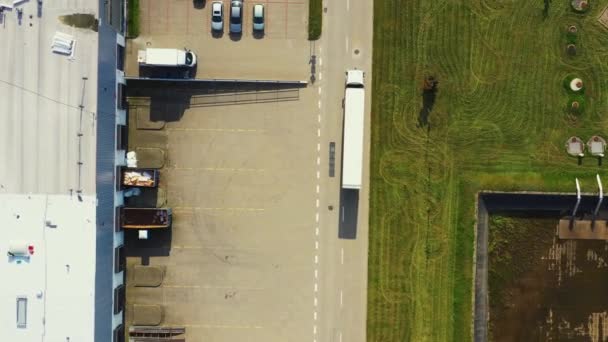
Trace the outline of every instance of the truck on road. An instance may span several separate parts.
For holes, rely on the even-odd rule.
[[[346,86],[344,104],[344,118],[343,149],[342,172],[342,189],[360,189],[362,184],[363,152],[364,120],[364,104],[365,100],[364,81],[364,72],[360,70],[355,69],[346,71]]]
[[[195,53],[190,50],[184,49],[185,50],[161,48],[146,48],[148,49],[138,51],[138,63],[143,66],[172,67],[195,67],[197,60]]]
[[[121,226],[126,229],[143,229],[166,228],[171,227],[172,211],[170,208],[122,208],[121,213]]]

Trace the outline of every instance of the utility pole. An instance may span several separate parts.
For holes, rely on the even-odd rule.
[[[580,184],[577,178],[575,178],[577,194],[577,200],[570,219],[569,228],[571,231],[573,228],[573,226],[577,211],[580,204],[581,199]]]
[[[602,203],[603,199],[603,190],[601,180],[599,174],[597,174],[596,177],[598,185],[599,191],[599,195],[598,202],[594,211],[592,219],[592,223],[591,228],[593,229],[595,224],[595,220],[599,211],[599,209]]]

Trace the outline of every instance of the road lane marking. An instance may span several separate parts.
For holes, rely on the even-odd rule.
[[[317,313],[318,312],[314,311],[314,319],[316,322],[317,318]]]
[[[318,303],[317,298],[318,297],[314,297],[314,306],[316,307]]]
[[[322,91],[322,87],[319,87],[318,90],[319,95],[321,95]]]
[[[319,199],[316,199],[316,208],[319,208],[320,202],[319,204]]]
[[[320,128],[318,128],[317,133],[318,137],[322,136],[321,135],[321,131]]]
[[[317,327],[315,324],[313,327],[313,334],[316,334],[317,332]]]
[[[350,7],[350,1],[348,0],[346,2],[347,11],[349,11]]]
[[[315,264],[318,264],[319,259],[318,261],[318,255],[315,255],[315,259],[314,257],[315,261]]]
[[[321,172],[317,171],[317,179],[320,179],[320,173]]]
[[[318,249],[319,245],[318,241],[315,241],[315,249]],[[316,269],[315,272],[316,274]]]
[[[317,166],[321,165],[320,164],[320,157],[317,157]]]
[[[318,103],[318,107],[320,110],[321,106],[321,100],[319,100]]]
[[[344,262],[344,251],[342,247],[341,249],[341,263],[343,266]]]
[[[322,73],[319,73],[319,80],[322,80]]]
[[[346,51],[348,52],[349,48],[349,41],[347,36],[345,42]]]
[[[316,193],[318,194],[320,192],[320,188],[318,184],[316,186]]]
[[[318,290],[318,285],[316,282],[314,285],[314,292],[317,292]]]
[[[344,306],[343,305],[343,292],[344,291],[340,290],[340,307]]]
[[[321,123],[321,114],[318,114],[318,123]]]
[[[339,342],[342,342],[342,334],[340,330],[339,335]]]
[[[320,152],[321,147],[320,143],[317,143],[317,152]]]
[[[319,66],[322,66],[322,58],[319,58]]]
[[[316,213],[316,220],[315,218],[317,224],[319,221],[319,213]]]

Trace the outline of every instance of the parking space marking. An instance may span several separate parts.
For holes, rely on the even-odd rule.
[[[266,209],[262,208],[250,208],[228,207],[223,208],[217,207],[216,208],[210,207],[173,207],[174,212],[175,211],[199,211],[197,210],[206,211],[233,211],[256,212],[262,212]]]
[[[222,172],[253,172],[260,173],[265,171],[265,169],[245,168],[214,168],[210,167],[204,168],[179,167],[178,167],[167,167],[166,170],[170,172],[171,171],[199,171]]]
[[[170,326],[178,326],[188,328],[212,329],[263,329],[263,327],[262,326],[252,325],[222,325],[200,324],[184,324],[180,322],[176,322],[174,323],[169,323],[165,325]]]
[[[165,128],[166,131],[189,131],[194,132],[198,131],[205,132],[226,132],[247,133],[262,133],[266,131],[262,129],[254,129],[232,128],[180,128],[176,127],[174,128]]]

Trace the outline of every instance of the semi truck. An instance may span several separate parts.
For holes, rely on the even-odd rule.
[[[161,48],[146,48],[148,49],[138,51],[138,61],[140,65],[145,66],[172,67],[194,67],[197,62],[196,54],[190,50],[184,49],[185,50]]]
[[[126,229],[144,229],[167,228],[171,226],[172,212],[171,208],[131,208],[127,207],[121,209],[121,226]]]
[[[362,184],[363,152],[364,118],[364,104],[365,100],[364,83],[364,71],[355,69],[346,71],[346,86],[344,102],[344,120],[342,174],[342,189],[360,189]]]

